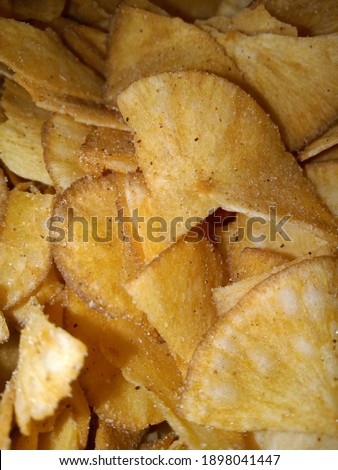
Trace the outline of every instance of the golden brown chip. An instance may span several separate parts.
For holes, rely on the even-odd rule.
[[[41,144],[41,132],[43,124],[50,116],[47,111],[37,108],[33,102],[29,94],[21,87],[11,80],[6,79],[4,83],[4,89],[1,102],[7,117],[6,121],[0,124],[0,157],[8,169],[12,171],[21,177],[31,180],[36,180],[46,184],[53,184],[45,167],[43,156],[43,150]]]
[[[44,22],[49,22],[61,15],[65,6],[66,0],[12,0],[12,10],[14,15],[17,19],[24,20],[30,20],[35,19]]]
[[[338,216],[338,160],[327,161],[310,163],[305,166],[305,174],[314,185],[318,194],[334,215]]]
[[[15,330],[11,330],[8,341],[0,345],[0,392],[1,394],[4,390],[7,382],[10,380],[17,365],[18,359],[19,335]]]
[[[223,50],[210,35],[193,25],[186,23],[179,18],[172,18],[123,5],[118,10],[111,25],[108,50],[107,73],[107,91],[106,96],[108,101],[114,104],[117,96],[120,91],[139,78],[162,72],[186,69],[206,70],[236,81],[240,81],[240,75],[231,60],[225,55]]]
[[[252,36],[246,36],[236,31],[229,34],[219,34],[216,40],[224,46],[226,52],[243,74],[247,87],[261,103],[279,127],[285,145],[291,150],[298,150],[321,134],[332,125],[337,118],[338,98],[338,66],[338,36],[332,35],[310,38],[295,37],[267,34]],[[307,79],[311,75],[311,82]]]
[[[338,447],[338,438],[336,437],[319,434],[312,434],[288,432],[266,431],[259,431],[254,433],[254,438],[257,446],[261,449],[288,450],[336,450]]]
[[[77,181],[60,196],[56,203],[54,214],[58,223],[54,224],[56,236],[53,246],[56,264],[69,286],[92,307],[109,315],[117,315],[132,314],[139,318],[143,316],[134,306],[131,298],[123,287],[124,283],[136,274],[137,268],[130,245],[124,237],[117,211],[116,202],[120,195],[118,187],[118,175],[111,174],[97,179],[91,179],[87,177]]]
[[[17,371],[16,382],[15,415],[21,432],[25,435],[29,435],[31,419],[36,420],[41,420],[53,414],[60,400],[68,396],[71,391],[70,384],[78,375],[83,365],[86,352],[85,345],[60,328],[56,327],[48,321],[41,310],[40,314],[36,313],[32,314],[21,334],[19,350],[19,359]]]
[[[42,134],[43,154],[47,169],[53,181],[55,189],[60,192],[67,188],[74,181],[82,177],[86,174],[81,168],[79,161],[79,154],[83,143],[87,135],[90,131],[92,127],[76,122],[71,117],[56,114],[44,125]]]
[[[335,125],[320,137],[310,144],[299,154],[298,159],[302,162],[307,160],[312,157],[317,155],[337,145],[338,145],[338,125]]]
[[[258,274],[271,271],[272,269],[276,267],[284,264],[290,262],[292,258],[284,254],[279,253],[267,250],[256,248],[246,247],[240,252],[237,269],[238,269],[237,278],[239,280]]]
[[[183,360],[185,369],[192,355],[202,336],[213,323],[216,317],[216,311],[212,299],[212,288],[224,285],[222,259],[219,253],[215,251],[211,243],[205,240],[197,242],[186,242],[182,240],[172,246],[144,268],[137,278],[127,284],[127,290],[138,308],[146,313],[149,321],[157,330],[168,344],[173,356],[178,356]]]
[[[81,23],[101,29],[107,31],[109,24],[110,16],[106,10],[100,5],[100,1],[92,0],[70,0],[67,4],[66,10],[66,14]],[[116,1],[112,0],[111,5],[119,3]]]
[[[256,0],[252,6],[259,4],[263,4],[268,11],[282,21],[296,26],[300,33],[305,36],[322,35],[332,33],[338,31],[338,6],[336,0]]]
[[[124,118],[131,126],[135,133],[134,143],[139,166],[143,172],[146,183],[153,195],[156,212],[169,221],[179,216],[184,221],[190,216],[206,217],[210,211],[220,207],[229,211],[244,213],[250,216],[262,216],[265,220],[273,216],[272,210],[278,207],[278,217],[293,216],[287,226],[296,225],[301,231],[305,230],[325,239],[333,239],[336,228],[330,213],[319,200],[292,155],[285,152],[278,131],[269,118],[250,96],[235,85],[219,77],[201,72],[187,71],[176,73],[166,73],[142,79],[134,83],[119,95],[118,104]],[[186,232],[185,224],[177,224],[178,236]],[[166,194],[165,202],[162,194]]]
[[[136,161],[132,135],[128,132],[115,129],[110,129],[101,127],[95,129],[87,135],[86,141],[83,145],[80,155],[80,164],[85,172],[94,176],[100,176],[106,170],[110,170],[122,173],[134,172],[137,168],[137,161]]]
[[[297,29],[289,24],[281,22],[269,14],[262,4],[253,9],[245,9],[241,11],[236,15],[230,18],[223,16],[217,16],[204,20],[197,20],[196,24],[212,34],[212,35],[217,41],[218,32],[225,33],[232,31],[237,31],[249,35],[254,35],[262,33],[270,33],[291,36],[297,36]]]
[[[126,431],[122,429],[116,429],[110,424],[103,420],[99,420],[98,427],[95,438],[95,450],[135,450],[139,448],[139,444],[141,440],[142,436],[142,432],[131,433]]]
[[[211,329],[195,353],[188,377],[181,407],[187,418],[196,422],[234,430],[248,431],[267,429],[282,431],[336,435],[337,431],[336,415],[338,407],[336,385],[337,364],[335,354],[337,312],[338,264],[336,259],[327,256],[300,262],[268,278],[251,291]]]
[[[51,246],[46,239],[48,232],[46,226],[47,219],[51,216],[53,200],[52,195],[33,194],[16,190],[12,190],[9,195],[8,213],[5,222],[5,226],[0,236],[0,300],[1,308],[5,310],[22,301],[30,295],[44,280],[51,266]]]
[[[11,444],[10,433],[12,428],[12,424],[14,411],[15,387],[15,383],[13,379],[7,382],[6,387],[2,395],[0,402],[0,419],[1,423],[0,432],[0,450],[6,450],[10,449]]]
[[[0,231],[4,220],[6,216],[8,200],[8,196],[7,181],[1,168],[0,169]]]
[[[76,381],[72,386],[71,397],[65,399],[60,405],[60,409],[56,411],[57,416],[55,420],[55,424],[50,432],[40,433],[38,448],[42,450],[80,450],[85,449],[88,439],[90,416],[90,411],[85,395]]]
[[[73,53],[77,56],[87,65],[95,70],[100,75],[104,76],[105,72],[105,64],[106,50],[107,34],[95,28],[80,24],[68,19],[62,18],[57,18],[51,25],[54,30],[59,34]]]

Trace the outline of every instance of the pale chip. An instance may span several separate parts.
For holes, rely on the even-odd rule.
[[[333,147],[338,145],[338,125],[335,125],[320,137],[310,144],[299,154],[298,159],[302,162],[307,160],[310,158],[320,154],[325,151],[330,149]]]
[[[60,400],[68,396],[71,391],[71,383],[78,375],[83,365],[86,352],[86,347],[78,340],[72,337],[65,331],[51,324],[41,312],[32,314],[21,334],[19,350],[19,358],[16,381],[15,415],[21,432],[25,435],[29,434],[31,420],[41,420],[53,414]]]
[[[6,383],[5,389],[1,397],[0,404],[0,418],[1,422],[0,433],[0,450],[6,450],[10,449],[11,444],[10,433],[12,428],[12,424],[14,411],[15,387],[14,378]]]
[[[337,450],[338,446],[338,437],[334,436],[328,436],[324,434],[312,433],[314,434],[304,433],[287,432],[267,431],[259,431],[254,433],[254,439],[259,448],[269,450],[267,449],[282,450]]]
[[[318,194],[333,214],[338,218],[338,160],[331,160],[331,161],[308,163],[305,167],[305,174],[313,184]]]

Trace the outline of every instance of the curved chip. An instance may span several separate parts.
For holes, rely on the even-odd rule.
[[[67,188],[72,182],[86,175],[81,168],[79,161],[79,153],[87,135],[92,128],[83,124],[76,122],[70,117],[57,114],[54,114],[52,118],[43,125],[42,135],[43,153],[46,166],[54,185],[55,189],[60,192]]]
[[[139,165],[157,206],[157,212],[168,220],[178,217],[184,222],[190,216],[206,217],[211,209],[221,207],[226,210],[269,219],[272,209],[277,208],[279,217],[293,216],[289,224],[324,238],[333,239],[336,228],[330,213],[319,200],[292,155],[285,152],[277,129],[269,118],[250,96],[238,87],[222,78],[202,72],[187,71],[174,73],[166,73],[142,79],[132,84],[118,96],[118,105],[125,119],[136,133],[134,141]],[[186,232],[183,222],[178,229],[178,235]]]
[[[329,161],[317,162],[310,163],[305,166],[305,174],[314,185],[318,194],[333,214],[338,217],[338,160],[333,160]]]
[[[306,147],[298,156],[299,161],[303,162],[314,156],[315,156],[338,145],[338,125],[335,125],[320,137]]]
[[[300,262],[268,278],[251,291],[210,330],[193,357],[181,406],[181,410],[187,418],[202,424],[207,424],[235,431],[268,430],[337,435],[336,419],[338,408],[336,383],[337,363],[335,352],[337,321],[338,261],[328,256]]]
[[[15,388],[15,383],[14,378],[6,383],[6,386],[1,398],[0,403],[0,417],[1,421],[0,436],[0,450],[6,450],[10,449],[11,443],[10,433],[11,433],[13,418],[14,410]]]
[[[5,222],[5,226],[0,235],[0,307],[5,310],[25,299],[43,282],[51,266],[51,245],[46,239],[48,232],[46,226],[47,221],[52,213],[53,195],[33,194],[16,190],[12,190],[9,195],[9,200],[7,216]]]
[[[48,185],[52,184],[51,179],[46,169],[43,158],[43,150],[41,144],[41,133],[44,122],[51,116],[47,111],[40,109],[34,104],[29,94],[21,87],[12,80],[6,79],[4,83],[4,89],[1,100],[1,103],[7,117],[6,121],[0,124],[0,157],[8,169],[12,171],[17,175],[28,180],[39,181]]]
[[[108,101],[115,103],[118,93],[137,79],[157,73],[186,69],[206,70],[236,81],[240,81],[240,75],[231,60],[225,55],[223,50],[212,37],[194,25],[186,23],[181,19],[169,17],[122,5],[118,10],[113,20],[110,32],[107,66],[107,91],[106,96]],[[137,48],[133,47],[137,43]]]
[[[60,400],[68,396],[71,391],[71,383],[78,375],[83,365],[86,352],[85,345],[60,328],[56,327],[48,321],[42,312],[32,314],[21,334],[19,350],[19,359],[16,378],[16,386],[15,409],[16,419],[21,432],[25,435],[29,435],[31,419],[41,420],[53,414]]]
[[[218,35],[217,39],[224,47],[227,54],[232,59],[243,74],[243,79],[249,89],[271,115],[273,119],[279,127],[283,140],[290,150],[298,150],[319,136],[337,120],[338,114],[338,37],[334,35],[323,36],[312,38],[295,37],[266,34],[246,36],[236,31],[230,34]],[[307,79],[311,75],[311,82]]]
[[[120,196],[118,185],[118,176],[111,174],[97,179],[93,179],[86,177],[73,183],[57,200],[54,211],[55,224],[52,228],[51,236],[57,235],[53,244],[53,251],[56,264],[69,286],[84,300],[92,307],[109,315],[118,315],[131,314],[139,318],[143,316],[134,306],[131,298],[122,285],[137,272],[137,267],[131,252],[130,244],[125,241],[116,205],[117,200]]]

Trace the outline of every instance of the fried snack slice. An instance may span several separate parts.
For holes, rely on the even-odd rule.
[[[114,129],[102,128],[93,129],[87,136],[82,148],[80,155],[80,165],[86,173],[95,176],[100,176],[105,170],[109,170],[124,173],[136,171],[137,164],[133,142],[133,138],[130,132]]]
[[[289,36],[297,36],[298,34],[296,28],[286,23],[281,22],[269,14],[263,5],[259,5],[254,9],[250,9],[248,8],[241,11],[236,15],[230,18],[223,16],[217,16],[204,20],[196,20],[195,24],[196,24],[212,34],[212,35],[217,41],[218,32],[225,33],[232,31],[237,31],[249,35],[254,35],[262,33],[270,33]]]
[[[0,344],[5,343],[9,338],[9,332],[5,317],[4,316],[2,312],[0,310]]]
[[[14,410],[15,388],[15,383],[14,379],[12,379],[6,383],[5,389],[1,397],[0,404],[0,419],[1,423],[0,432],[0,450],[6,450],[10,449],[11,445],[10,432],[11,434],[12,425]]]
[[[46,194],[35,194],[24,192],[15,189],[10,192],[7,216],[5,222],[5,226],[0,235],[0,307],[5,310],[24,300],[43,282],[51,266],[51,246],[46,240],[48,233],[46,226],[47,219],[52,215],[53,196]]]
[[[333,160],[329,161],[308,163],[305,167],[305,174],[313,184],[315,187],[317,192],[323,201],[334,215],[338,216],[338,160]]]
[[[65,6],[65,0],[12,0],[12,10],[15,18],[22,20],[38,20],[47,23],[52,21],[61,15]]]
[[[100,1],[92,0],[70,0],[67,4],[65,12],[67,15],[74,19],[78,22],[87,25],[100,29],[104,31],[108,31],[110,16],[108,12],[101,6]],[[111,4],[117,4],[117,1],[112,1]]]
[[[103,420],[99,419],[98,426],[95,437],[95,450],[134,450],[138,449],[142,436],[142,432],[131,433],[126,431],[123,429],[116,429],[110,424]]]
[[[195,353],[183,396],[181,407],[187,418],[202,424],[243,431],[267,429],[282,431],[336,435],[338,426],[335,420],[338,406],[335,379],[337,364],[334,351],[337,315],[338,263],[336,259],[328,257],[318,257],[311,260],[304,260],[268,278],[251,291],[211,329]]]
[[[252,434],[257,446],[262,449],[289,450],[336,450],[338,446],[338,438],[333,436],[329,436],[321,434],[316,434],[270,431],[259,431]]]
[[[265,272],[269,272],[274,268],[287,263],[293,259],[287,255],[267,250],[256,248],[246,247],[240,252],[238,264],[238,274],[237,279],[239,280],[247,278],[251,276]]]
[[[307,160],[312,157],[317,155],[337,145],[338,145],[338,125],[335,125],[320,137],[310,144],[299,154],[298,159],[302,162]]]
[[[268,112],[279,127],[285,145],[291,150],[298,150],[319,136],[332,125],[337,118],[338,101],[337,97],[338,69],[338,37],[331,35],[312,38],[298,38],[268,34],[252,36],[247,36],[234,31],[231,35],[218,35],[217,41],[222,44],[226,52],[243,74],[247,86]],[[305,82],[309,83],[307,87],[302,86]],[[307,81],[311,74],[311,82]],[[321,71],[325,69],[325,76]]]
[[[293,156],[285,152],[277,128],[253,99],[237,86],[219,77],[202,72],[187,71],[174,73],[166,73],[142,79],[134,83],[119,95],[118,104],[124,118],[131,126],[135,133],[134,141],[138,162],[156,205],[157,213],[169,220],[181,216],[185,221],[188,216],[206,217],[211,209],[221,207],[226,210],[269,219],[272,207],[278,207],[279,216],[292,215],[290,225],[294,224],[301,230],[306,230],[325,239],[331,239],[336,229],[330,213],[318,199],[311,186],[302,173]],[[178,227],[179,235],[186,232],[185,226]],[[164,204],[163,194],[167,195]]]
[[[124,241],[124,236],[119,222],[116,204],[120,195],[118,187],[118,175],[111,174],[97,179],[86,177],[74,183],[57,199],[53,216],[59,218],[58,231],[58,235],[53,246],[53,251],[56,264],[69,286],[84,300],[92,307],[108,315],[118,315],[131,314],[140,319],[145,315],[137,311],[123,285],[128,279],[136,274],[137,268],[130,244]]]
[[[0,393],[2,393],[6,387],[6,383],[10,380],[17,365],[18,359],[19,335],[15,330],[11,330],[9,338],[7,342],[0,345]]]
[[[225,55],[224,51],[211,36],[196,26],[186,23],[181,18],[173,18],[159,15],[126,5],[121,5],[113,19],[109,35],[109,42],[107,64],[107,82],[106,97],[109,102],[115,104],[118,93],[136,80],[156,73],[186,69],[205,70],[236,81],[240,81],[240,75],[231,60]],[[137,49],[133,46],[137,44]]]
[[[305,36],[312,36],[328,34],[338,31],[338,6],[336,0],[256,0],[251,6],[253,7],[258,4],[263,4],[270,13],[282,21],[296,26],[300,33]]]
[[[105,69],[106,45],[107,39],[107,34],[95,28],[80,24],[65,18],[57,18],[51,25],[54,30],[59,34],[73,53],[78,57],[87,65],[104,77]]]
[[[21,432],[25,435],[29,435],[31,419],[41,420],[53,414],[60,400],[68,396],[71,391],[71,383],[78,375],[83,365],[86,352],[86,346],[62,329],[55,326],[48,321],[41,310],[40,314],[33,313],[22,332],[20,340],[19,357],[16,380],[16,388],[15,409],[16,419]]]
[[[202,336],[213,323],[216,317],[216,311],[212,298],[212,288],[224,285],[223,272],[221,255],[216,251],[211,243],[205,240],[194,243],[189,243],[181,240],[165,251],[151,263],[146,266],[136,279],[128,283],[126,287],[137,307],[146,313],[149,321],[157,330],[167,343],[174,357],[179,356],[183,362],[185,370],[196,347],[199,343]],[[190,325],[189,330],[186,325]]]
[[[334,160],[338,160],[338,144],[329,149],[324,151],[315,157],[312,161],[313,162],[321,162]]]
[[[14,73],[15,81],[25,88],[26,84],[44,90],[46,95],[60,95],[103,104],[102,88],[104,82],[90,69],[78,61],[74,55],[64,46],[58,37],[53,31],[48,29],[43,31],[28,24],[8,19],[0,18],[1,33],[0,38],[0,61]],[[44,67],[40,66],[43,61]]]
[[[57,416],[52,430],[46,433],[39,433],[38,449],[43,450],[81,450],[85,449],[88,440],[90,417],[90,410],[85,396],[78,382],[73,382],[72,387],[71,396],[63,400],[59,407],[60,409],[56,412]]]
[[[54,185],[56,191],[61,192],[71,185],[71,183],[86,175],[81,168],[79,161],[79,153],[88,133],[91,131],[91,127],[77,122],[69,116],[54,114],[51,119],[44,124],[42,134],[43,155],[46,166]]]
[[[35,106],[29,94],[20,86],[11,80],[5,79],[1,103],[7,117],[6,121],[0,124],[0,156],[6,167],[21,177],[26,179],[39,181],[48,185],[53,184],[45,167],[43,156],[43,150],[41,144],[41,132],[43,124],[50,116],[48,112]]]
[[[8,201],[8,196],[7,181],[2,169],[0,167],[0,231],[4,220],[6,216]]]

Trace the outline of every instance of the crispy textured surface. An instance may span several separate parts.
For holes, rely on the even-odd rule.
[[[326,239],[335,228],[331,215],[318,199],[311,186],[303,175],[293,156],[285,152],[278,131],[270,119],[249,95],[235,85],[221,78],[201,72],[167,73],[139,80],[119,95],[118,104],[124,118],[131,126],[135,133],[134,140],[138,162],[157,205],[159,214],[166,214],[168,220],[179,215],[185,219],[190,215],[206,217],[210,209],[220,207],[252,216],[261,215],[267,219],[270,207],[277,206],[279,216],[292,215],[292,223],[297,224],[300,229],[308,230]],[[167,198],[163,204],[163,193]]]
[[[320,137],[310,144],[299,154],[298,159],[302,162],[325,151],[330,149],[338,144],[338,125],[334,125],[333,127],[326,132]]]
[[[216,252],[211,244],[204,239],[197,243],[189,243],[181,241],[172,246],[151,263],[147,265],[137,278],[127,285],[127,289],[139,309],[146,313],[149,321],[157,330],[168,344],[174,356],[178,355],[187,364],[202,336],[213,323],[216,316],[216,311],[212,300],[211,289],[223,285],[223,277],[222,260],[220,254]]]
[[[124,173],[135,171],[137,168],[137,162],[135,157],[135,153],[132,136],[130,132],[114,129],[102,128],[93,129],[87,136],[82,148],[80,155],[80,163],[84,171],[88,174],[95,176],[100,176],[105,170],[109,170]]]
[[[205,32],[193,25],[186,23],[181,18],[172,18],[123,5],[118,9],[111,26],[108,51],[107,72],[107,91],[106,96],[109,101],[114,103],[119,92],[139,78],[157,73],[185,69],[206,70],[239,82],[241,76],[232,62],[225,54],[221,46]],[[137,49],[133,46],[138,43]]]
[[[243,74],[244,81],[249,89],[271,115],[278,126],[286,146],[291,150],[298,150],[329,128],[338,117],[338,66],[338,37],[333,35],[311,38],[297,38],[286,36],[267,34],[252,36],[246,36],[237,32],[224,35],[218,34],[217,41],[221,42],[226,52]],[[311,74],[311,81],[306,80]],[[303,86],[306,81],[308,86]]]
[[[41,420],[53,414],[60,400],[70,394],[71,390],[70,384],[78,375],[83,365],[86,352],[86,348],[83,343],[69,335],[66,331],[56,327],[48,321],[41,310],[41,314],[32,314],[21,335],[19,350],[19,359],[16,380],[16,388],[15,409],[16,419],[22,433],[28,436],[30,428],[30,419]]]
[[[53,197],[50,195],[34,194],[13,190],[9,193],[9,203],[5,226],[0,235],[0,300],[1,308],[7,309],[28,297],[43,281],[47,274],[51,264],[51,246],[45,239],[49,233],[45,225],[52,212]]]
[[[310,163],[305,166],[305,174],[314,185],[318,194],[323,201],[334,215],[338,217],[338,159],[324,162]]]
[[[56,191],[61,192],[72,184],[71,183],[84,176],[85,172],[81,168],[79,161],[79,156],[82,144],[83,144],[87,135],[90,131],[92,127],[76,122],[70,117],[57,114],[54,114],[50,120],[46,122],[43,127],[42,136],[43,154],[45,163]]]
[[[337,260],[328,256],[300,262],[272,276],[251,291],[211,329],[197,350],[192,362],[182,402],[182,410],[188,418],[200,423],[218,426],[232,430],[251,430],[272,429],[280,431],[293,431],[334,435],[338,432],[335,418],[338,406],[336,385],[337,361],[334,353],[337,315],[337,299],[338,279]]]
[[[6,114],[7,120],[0,124],[0,157],[7,167],[9,169],[21,177],[26,179],[39,181],[46,184],[51,184],[52,182],[44,164],[43,155],[43,151],[41,143],[41,132],[43,124],[50,116],[47,111],[37,108],[33,102],[29,94],[21,87],[11,80],[6,79],[1,101],[2,106]]]

